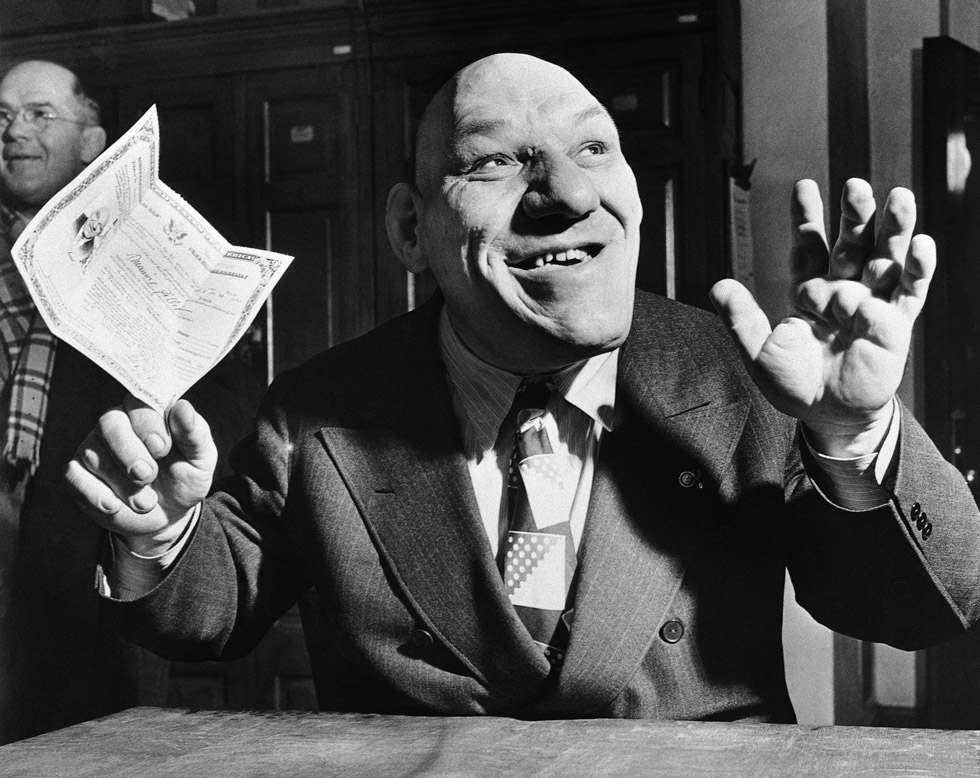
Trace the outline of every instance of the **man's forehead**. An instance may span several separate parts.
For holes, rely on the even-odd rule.
[[[551,63],[525,55],[503,54],[481,60],[458,73],[451,100],[451,133],[456,136],[473,132],[485,133],[543,121],[567,125],[597,117],[609,117],[594,96],[569,72]]]
[[[599,119],[611,120],[607,112],[595,98],[582,87],[573,90],[549,91],[538,88],[481,94],[477,92],[458,93],[453,104],[450,136],[456,142],[473,135],[493,136],[538,128],[549,128],[555,130],[574,127],[589,121]]]
[[[509,106],[504,110],[494,110],[493,106],[482,105],[477,111],[457,115],[450,136],[450,142],[456,145],[476,136],[497,137],[544,129],[553,133],[559,133],[564,129],[573,129],[594,120],[613,122],[608,113],[597,101],[581,106],[570,104],[557,104],[527,107],[522,111]]]
[[[57,67],[56,66],[19,66],[10,71],[0,82],[0,101],[25,105],[41,104],[62,105],[74,99],[73,78],[69,71]]]

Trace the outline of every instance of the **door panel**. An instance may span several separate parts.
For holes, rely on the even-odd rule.
[[[362,225],[368,223],[362,209],[367,194],[360,182],[370,161],[359,131],[359,70],[352,64],[255,76],[247,82],[246,110],[251,117],[261,117],[261,124],[252,124],[251,158],[263,160],[262,170],[250,169],[255,190],[254,212],[262,214],[261,239],[268,248],[295,256],[294,262],[273,293],[270,316],[272,352],[270,377],[303,361],[322,350],[366,331],[373,325],[374,274],[372,258],[360,242]]]

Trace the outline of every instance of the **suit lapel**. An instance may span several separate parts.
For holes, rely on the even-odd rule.
[[[555,690],[537,708],[544,715],[562,710],[592,711],[607,704],[621,692],[645,657],[682,582],[686,564],[704,538],[704,518],[732,454],[748,415],[748,404],[735,393],[716,386],[689,352],[675,347],[681,340],[647,332],[635,323],[632,337],[621,353],[616,428],[602,440],[580,552],[579,581],[569,650]],[[665,352],[662,343],[674,347]]]
[[[373,417],[354,427],[326,427],[321,430],[322,442],[342,474],[383,559],[421,620],[505,705],[539,686],[548,675],[548,666],[510,606],[481,521],[438,352],[434,313],[430,311],[431,320],[422,330],[406,337],[394,364],[391,385],[399,388],[375,407]]]

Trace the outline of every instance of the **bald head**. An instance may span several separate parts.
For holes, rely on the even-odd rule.
[[[424,111],[416,137],[416,185],[423,194],[428,193],[441,176],[445,160],[451,159],[464,133],[472,131],[481,131],[494,115],[504,117],[526,111],[542,104],[559,102],[571,96],[588,96],[598,111],[605,112],[579,81],[568,71],[554,64],[529,55],[516,53],[499,53],[478,60],[463,68],[443,85]],[[484,118],[475,118],[479,112]]]

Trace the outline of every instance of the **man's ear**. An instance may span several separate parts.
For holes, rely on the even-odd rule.
[[[427,268],[428,263],[422,252],[419,239],[419,222],[422,206],[422,196],[415,186],[402,182],[392,187],[387,198],[385,221],[388,238],[393,251],[409,272],[417,273]]]
[[[88,126],[83,129],[82,134],[82,144],[81,159],[86,165],[98,157],[105,148],[107,140],[106,131],[100,126]]]

